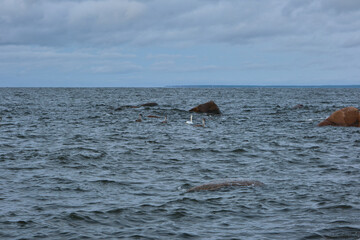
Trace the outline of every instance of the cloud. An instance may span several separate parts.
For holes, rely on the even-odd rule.
[[[5,44],[28,44],[51,45],[66,45],[74,43],[105,43],[104,39],[97,36],[108,34],[114,37],[114,33],[126,31],[131,23],[144,9],[144,5],[134,1],[118,0],[109,0],[99,1],[95,0],[83,1],[66,0],[62,1],[50,0],[41,0],[37,1],[33,0],[2,0],[0,7],[0,28],[3,33],[0,38],[0,43]]]
[[[294,37],[327,42],[340,46],[360,32],[360,21],[358,14],[360,3],[356,0],[319,0],[315,1],[305,0],[284,1],[280,0],[259,1],[247,0],[242,1],[220,0],[205,1],[201,0],[186,0],[178,1],[156,0],[143,1],[139,0],[66,0],[62,1],[54,0],[0,0],[0,44],[5,45],[14,44],[56,46],[68,46],[72,45],[89,46],[115,46],[121,44],[138,46],[158,44],[181,45],[192,45],[208,43],[248,44],[253,42],[274,40],[280,47],[289,38]]]
[[[168,81],[172,79],[192,81],[199,79],[206,81],[210,79],[233,79],[236,84],[237,79],[265,79],[269,76],[273,79],[279,78],[285,80],[294,78],[299,81],[303,81],[305,72],[310,82],[320,75],[325,79],[336,70],[336,74],[350,76],[352,81],[358,81],[359,71],[358,64],[360,45],[360,1],[356,0],[240,0],[104,0],[0,0],[0,79],[14,79],[19,72],[23,74],[19,81],[26,76],[45,80],[50,77],[60,82],[64,75],[68,74],[69,79],[91,79],[96,82],[96,78],[111,80],[118,73],[122,79],[128,79],[128,85],[134,84],[133,79],[138,78],[137,84],[141,86],[141,81]],[[294,75],[300,68],[301,72],[297,79]]]
[[[356,12],[360,11],[360,1],[356,0],[340,0],[342,1],[334,0],[321,0],[321,5],[325,10],[329,10],[334,12],[338,14],[342,14],[344,13],[346,14],[350,12]]]

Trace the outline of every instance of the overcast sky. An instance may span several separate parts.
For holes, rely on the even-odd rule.
[[[204,84],[246,85],[324,85],[360,84],[360,0],[163,0],[0,0],[0,87],[14,86],[73,87],[126,87]]]

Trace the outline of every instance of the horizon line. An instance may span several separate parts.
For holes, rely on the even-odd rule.
[[[220,85],[214,84],[202,84],[204,85],[199,84],[196,84],[192,85],[169,85],[164,87],[169,88],[250,88],[254,87],[273,88],[302,88],[320,88],[324,87],[333,88],[340,88],[347,87],[356,88],[360,88],[360,85],[356,84],[344,84],[338,85],[326,84],[320,85],[322,84],[310,85],[224,85],[218,84]]]
[[[326,84],[320,85],[322,84],[310,85],[254,85],[233,85],[211,84],[186,84],[184,85],[176,85],[154,86],[0,86],[0,88],[258,88],[314,88],[360,88],[360,84],[343,84],[339,85],[333,84]]]

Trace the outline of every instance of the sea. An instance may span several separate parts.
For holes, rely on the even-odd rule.
[[[334,111],[349,106],[360,107],[360,88],[350,87],[293,87],[259,87],[195,88],[168,87],[164,88],[0,88],[0,239],[288,239],[360,239],[360,127],[317,127],[318,123],[325,119]],[[221,183],[229,181],[259,181],[264,185],[232,186],[210,191],[186,192],[193,187],[210,183]],[[189,109],[211,100],[218,105],[222,114],[216,115],[190,113]],[[154,101],[158,106],[148,107],[139,105]],[[194,127],[205,118],[205,127]],[[193,114],[193,125],[185,124]],[[140,113],[143,121],[136,122]],[[162,123],[166,115],[168,123]],[[149,114],[160,118],[149,118]]]

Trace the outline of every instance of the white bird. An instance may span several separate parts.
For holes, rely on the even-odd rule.
[[[186,121],[187,124],[193,124],[192,118],[192,114],[191,113],[190,120],[191,121]]]

